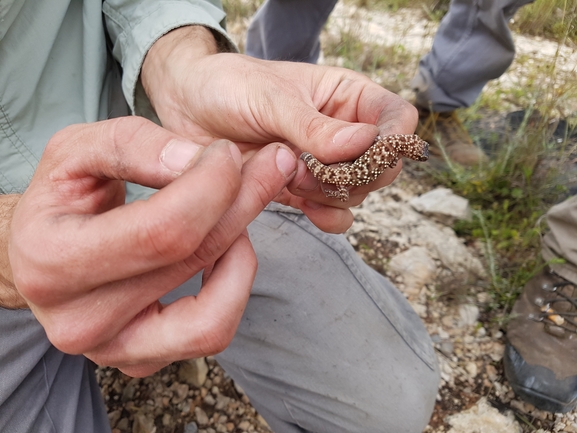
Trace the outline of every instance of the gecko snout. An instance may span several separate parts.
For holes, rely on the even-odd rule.
[[[421,154],[417,160],[420,161],[427,161],[429,157],[429,146],[428,142],[423,141],[423,146]]]

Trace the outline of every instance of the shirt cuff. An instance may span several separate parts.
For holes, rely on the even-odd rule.
[[[221,51],[237,52],[238,48],[226,33],[221,23],[224,23],[225,15],[224,11],[207,2],[199,1],[193,2],[159,1],[150,6],[147,11],[139,11],[137,19],[129,20],[106,3],[103,4],[103,12],[107,19],[107,24],[113,40],[113,55],[121,64],[123,69],[122,86],[123,92],[133,114],[144,116],[158,123],[158,119],[147,96],[140,82],[140,72],[145,57],[148,51],[157,40],[167,33],[177,28],[189,25],[200,25],[212,30]]]

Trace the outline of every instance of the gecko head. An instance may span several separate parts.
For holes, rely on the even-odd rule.
[[[419,161],[427,161],[429,158],[429,143],[423,140],[422,151],[421,153],[416,160]]]
[[[411,136],[408,143],[406,143],[406,149],[404,155],[416,161],[427,161],[429,157],[429,143],[423,140],[419,137],[415,135]]]

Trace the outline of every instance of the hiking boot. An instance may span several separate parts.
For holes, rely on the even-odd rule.
[[[482,150],[475,145],[472,140],[467,131],[459,119],[455,111],[447,112],[432,112],[423,108],[417,107],[419,111],[419,123],[416,133],[424,140],[430,143],[429,151],[434,156],[443,157],[443,153],[452,162],[465,166],[474,166],[487,161],[487,157]]]
[[[539,409],[551,412],[568,412],[577,406],[577,290],[575,285],[547,269],[529,281],[513,308],[512,314],[513,318],[507,328],[507,342],[504,357],[505,374],[515,393],[521,398]]]

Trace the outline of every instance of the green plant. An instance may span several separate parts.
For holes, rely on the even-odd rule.
[[[433,1],[428,1],[423,3],[422,7],[429,18],[433,21],[440,21],[444,16],[448,12],[450,4],[450,0],[435,0]]]
[[[435,20],[440,20],[448,10],[450,2],[450,0],[419,0],[415,1],[403,0],[345,0],[346,3],[361,7],[368,9],[383,10],[394,12],[402,8],[423,8],[429,17]]]
[[[411,6],[410,2],[407,0],[346,0],[346,3],[353,4],[358,7],[362,7],[367,9],[388,10],[392,11],[396,11],[401,8]]]
[[[542,266],[540,255],[540,237],[543,228],[540,219],[550,205],[562,199],[567,190],[558,181],[563,172],[560,168],[569,156],[569,133],[562,139],[553,137],[550,119],[547,115],[537,115],[536,111],[529,109],[516,132],[511,132],[505,137],[497,136],[496,153],[489,162],[478,167],[469,169],[448,162],[445,171],[431,171],[432,176],[440,183],[453,189],[456,193],[468,198],[474,211],[474,218],[470,221],[460,221],[454,226],[457,233],[465,238],[481,240],[484,244],[486,261],[489,272],[494,308],[506,310],[511,307],[521,288]]]
[[[403,45],[399,44],[387,46],[365,41],[360,37],[361,32],[359,28],[354,26],[346,29],[341,29],[337,35],[333,35],[326,38],[323,44],[323,51],[326,57],[336,57],[341,59],[341,66],[371,75],[373,79],[378,78],[374,76],[380,71],[397,71],[397,75],[402,76],[407,68],[414,64],[418,57],[414,54],[407,51]],[[389,85],[393,84],[389,78]]]
[[[227,22],[231,23],[240,19],[246,18],[250,18],[255,13],[258,8],[265,0],[223,0],[223,7],[227,15]]]
[[[520,9],[515,20],[513,25],[519,32],[534,35],[543,36],[557,40],[562,40],[567,38],[574,42],[577,42],[577,0],[536,0],[535,2]]]

